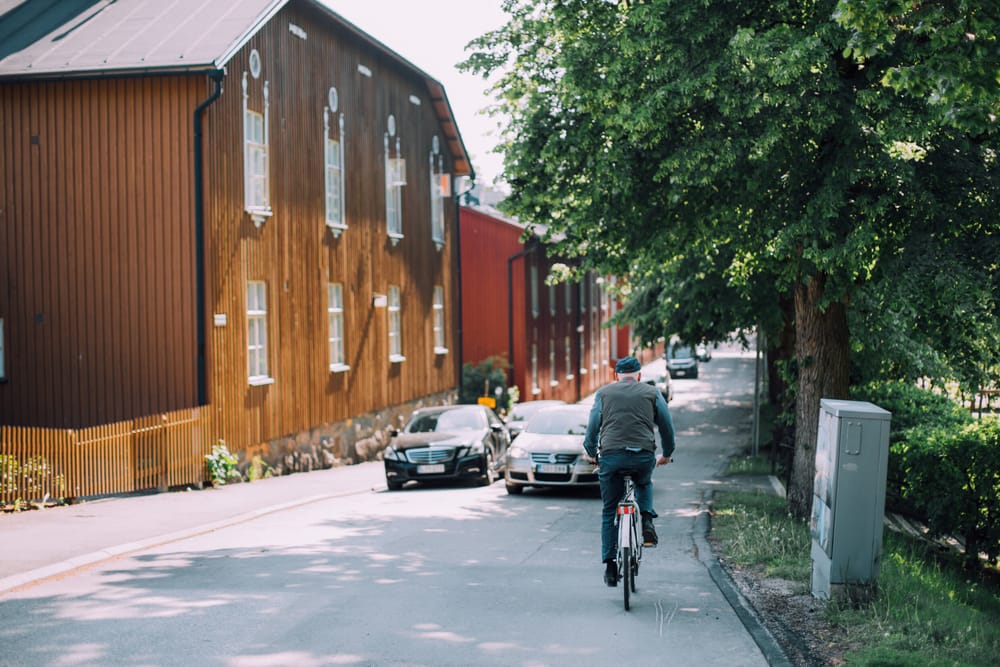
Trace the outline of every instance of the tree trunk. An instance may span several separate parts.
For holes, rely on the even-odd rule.
[[[796,336],[796,356],[798,363],[798,387],[796,403],[796,430],[793,469],[788,491],[788,507],[793,516],[807,518],[811,510],[820,402],[821,398],[849,398],[849,336],[846,307],[844,301],[835,301],[822,309],[818,306],[824,297],[825,275],[813,276],[808,285],[799,283],[795,290]]]

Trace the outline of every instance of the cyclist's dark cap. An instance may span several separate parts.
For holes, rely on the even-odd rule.
[[[627,356],[618,361],[615,367],[615,372],[620,374],[623,373],[633,373],[641,371],[641,364],[635,357]]]

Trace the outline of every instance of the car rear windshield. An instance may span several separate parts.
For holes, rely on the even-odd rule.
[[[407,425],[406,432],[411,433],[480,429],[484,427],[482,414],[475,410],[456,409],[440,412],[424,414],[417,417]]]
[[[588,413],[577,411],[544,411],[536,414],[527,422],[524,431],[532,433],[558,435],[577,435],[582,436],[586,433]]]

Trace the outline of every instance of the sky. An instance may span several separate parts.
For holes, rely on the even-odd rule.
[[[459,72],[455,65],[469,57],[464,47],[472,40],[506,23],[507,16],[501,9],[501,0],[322,0],[326,5],[365,32],[374,37],[432,77],[444,86],[462,138],[473,165],[478,185],[492,185],[502,170],[502,158],[491,151],[499,140],[495,121],[481,112],[491,103],[486,94],[487,82],[477,75]]]

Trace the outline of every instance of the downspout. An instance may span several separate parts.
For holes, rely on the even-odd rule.
[[[469,188],[455,197],[456,234],[457,258],[457,265],[456,269],[457,277],[457,319],[458,323],[457,332],[457,356],[458,360],[457,369],[457,386],[460,396],[462,390],[463,368],[464,364],[463,353],[464,338],[463,329],[463,310],[462,306],[463,296],[462,261],[461,230],[461,202],[475,187],[475,173],[471,172]]]
[[[508,361],[510,365],[510,384],[514,385],[516,376],[515,372],[514,347],[513,300],[512,265],[514,261],[525,256],[534,251],[534,247],[526,247],[525,249],[507,258],[507,281],[508,311],[507,315],[508,323]]]
[[[215,90],[194,110],[194,199],[195,213],[194,220],[196,279],[195,285],[196,295],[197,357],[197,397],[198,405],[207,405],[207,386],[205,288],[204,207],[202,115],[206,108],[221,96],[223,89],[222,85],[225,72],[217,69],[210,72],[209,76],[215,83]]]

